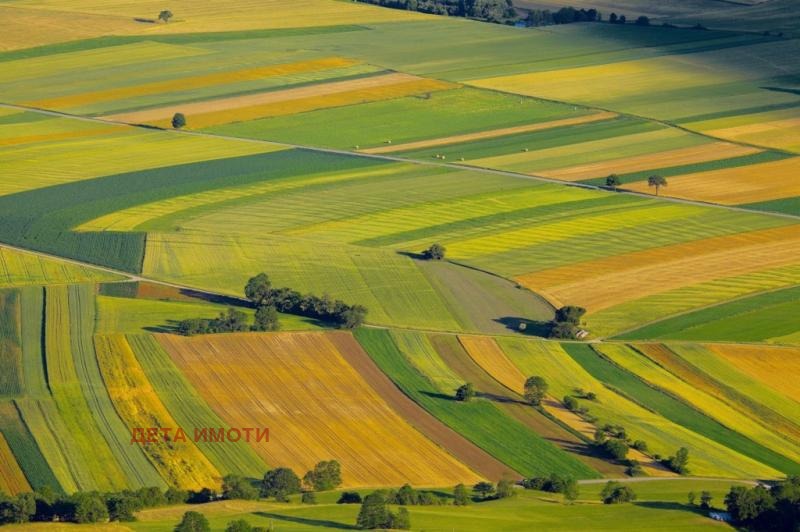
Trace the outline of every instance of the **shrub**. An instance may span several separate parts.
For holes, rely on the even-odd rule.
[[[475,394],[473,386],[471,383],[466,383],[457,389],[455,396],[456,400],[464,402],[469,402],[473,398]]]
[[[423,252],[423,256],[428,260],[443,260],[445,257],[446,251],[445,247],[438,243],[433,243],[428,249]]]
[[[175,532],[210,532],[210,526],[208,521],[204,515],[198,512],[192,511],[184,513],[182,520],[175,528]]]
[[[600,494],[602,500],[604,504],[616,504],[635,501],[636,499],[636,494],[631,488],[615,481],[609,481]]]
[[[185,116],[181,113],[175,113],[172,119],[172,127],[176,129],[180,129],[186,126],[186,120]]]

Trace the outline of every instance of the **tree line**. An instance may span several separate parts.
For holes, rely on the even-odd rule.
[[[252,325],[248,324],[248,317],[243,311],[231,308],[212,319],[193,318],[180,321],[177,328],[181,334],[189,336],[203,334],[250,331],[276,331],[280,329],[279,312],[308,317],[332,324],[340,328],[352,329],[362,325],[367,315],[367,308],[361,305],[350,305],[340,300],[332,298],[326,294],[321,297],[311,294],[304,295],[288,288],[273,288],[267,273],[261,273],[248,280],[244,290],[246,298],[256,310]]]
[[[359,0],[363,2],[384,7],[440,15],[472,18],[497,23],[508,23],[517,19],[517,14],[514,8],[512,0]]]

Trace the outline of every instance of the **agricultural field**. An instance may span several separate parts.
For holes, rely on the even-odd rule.
[[[301,477],[321,461],[339,461],[344,489],[362,492],[408,484],[433,490],[446,504],[410,508],[414,530],[733,529],[686,501],[688,492],[712,491],[715,509],[723,510],[725,492],[737,482],[775,481],[800,472],[800,320],[800,65],[794,7],[788,0],[736,1],[574,0],[573,7],[601,10],[603,21],[525,27],[334,0],[233,0],[224,3],[115,0],[0,0],[5,29],[0,42],[0,497],[49,488],[57,495],[157,487],[220,491],[229,473],[257,484],[271,468],[290,467]],[[188,509],[206,513],[216,531],[235,518],[287,530],[350,529],[359,506],[335,504],[339,491],[318,492],[318,504],[235,500],[144,509],[136,522],[99,524],[87,530],[170,530]],[[457,507],[451,503],[454,485],[553,475],[577,479],[580,493],[570,505],[561,494],[518,489],[515,497]],[[135,430],[152,427],[270,429],[269,442],[135,441]],[[599,504],[605,481],[639,475],[630,485],[640,497],[632,504]],[[564,7],[551,0],[516,0],[516,13]],[[623,460],[598,441],[618,434],[630,448]],[[538,405],[524,385],[534,375],[549,384]],[[261,271],[269,276],[269,292],[257,294],[244,286]],[[670,458],[684,446],[691,454],[685,479]],[[242,312],[246,325],[222,323],[229,308]],[[25,529],[84,529],[79,525],[38,523]],[[565,305],[586,311],[565,324]],[[259,322],[272,304],[279,324]],[[626,14],[628,24],[608,23],[610,12]],[[465,383],[476,393],[463,401]]]

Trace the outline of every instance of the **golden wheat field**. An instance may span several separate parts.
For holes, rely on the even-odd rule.
[[[0,432],[0,493],[15,495],[19,493],[27,492],[31,492],[31,487],[19,466],[2,432]]]
[[[398,416],[345,360],[325,333],[279,333],[267,335],[245,333],[233,335],[184,338],[168,335],[158,335],[158,340],[195,387],[217,413],[232,426],[270,428],[269,443],[252,444],[257,453],[271,466],[288,466],[299,472],[310,470],[317,461],[335,459],[341,463],[345,486],[400,485],[407,482],[416,485],[445,485],[476,480],[478,476],[435,445]]]
[[[152,387],[123,334],[95,336],[97,359],[109,394],[119,415],[130,429],[167,428],[176,429],[180,426],[169,413]],[[196,489],[219,485],[222,476],[192,441],[192,434],[188,434],[187,442],[161,441],[146,444],[132,443],[143,446],[146,455],[168,484],[186,489]]]

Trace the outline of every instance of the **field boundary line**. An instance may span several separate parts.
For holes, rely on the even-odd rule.
[[[319,147],[275,141],[248,138],[197,131],[170,129],[124,122],[96,117],[80,116],[62,112],[0,102],[0,108],[5,108],[38,113],[56,117],[138,128],[151,131],[160,131],[168,134],[187,135],[236,141],[332,154],[373,159],[383,161],[404,163],[422,166],[472,171],[487,174],[528,180],[618,194],[623,194],[648,199],[687,205],[716,208],[751,214],[757,214],[800,221],[800,215],[769,211],[760,211],[733,206],[701,201],[653,195],[621,189],[615,192],[601,186],[582,183],[573,183],[534,174],[527,174],[478,166],[463,165],[413,159],[390,155],[362,153],[342,149]],[[672,126],[665,122],[658,122],[665,125],[678,128],[690,133],[699,134],[678,126]],[[538,99],[558,103],[569,103],[555,100]],[[626,115],[636,118],[655,121],[634,115]],[[707,137],[716,140],[724,140],[714,137]],[[605,111],[614,112],[606,109],[596,108]],[[618,115],[625,116],[624,112]]]

